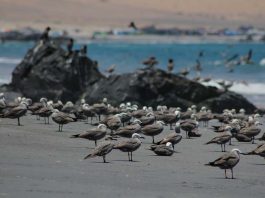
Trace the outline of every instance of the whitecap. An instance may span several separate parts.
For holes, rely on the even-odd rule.
[[[21,60],[20,58],[16,58],[4,57],[0,57],[0,64],[18,64],[22,61]]]

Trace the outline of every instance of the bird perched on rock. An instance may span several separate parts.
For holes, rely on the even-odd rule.
[[[143,137],[137,133],[134,133],[130,139],[124,140],[120,142],[119,142],[112,148],[114,149],[118,149],[123,152],[127,152],[128,153],[128,157],[129,161],[133,161],[132,156],[132,152],[136,151],[141,145],[141,142],[139,138],[145,138]]]
[[[110,66],[105,70],[105,71],[110,74],[111,74],[115,71],[116,65],[114,64]]]
[[[223,155],[214,161],[207,164],[204,164],[208,166],[218,167],[225,170],[225,177],[227,180],[227,170],[230,169],[231,171],[232,177],[230,178],[234,179],[233,170],[233,168],[237,165],[240,160],[240,154],[242,153],[239,149],[235,148],[236,149],[233,149],[229,152]]]
[[[148,67],[152,67],[151,68],[158,64],[158,62],[155,57],[151,56],[153,57],[149,57],[149,59],[143,61],[143,64]]]
[[[167,68],[169,73],[171,73],[174,69],[174,60],[173,59],[169,59],[168,62]]]

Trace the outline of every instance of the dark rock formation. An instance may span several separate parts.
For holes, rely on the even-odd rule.
[[[92,60],[91,60],[85,56],[81,56],[77,51],[70,55],[61,47],[50,44],[43,45],[39,44],[32,49],[30,49],[22,61],[15,69],[12,74],[12,81],[10,86],[12,87],[14,91],[21,92],[25,97],[30,97],[34,100],[37,100],[41,97],[47,96],[45,97],[52,99],[70,100],[75,101],[79,98],[87,86],[90,86],[98,80],[103,77]]]
[[[207,106],[215,112],[221,112],[226,108],[230,109],[234,108],[236,109],[245,108],[247,112],[252,112],[257,108],[240,95],[232,92],[225,92],[213,87],[207,87],[183,77],[177,75],[171,74],[159,69],[142,69],[132,73],[111,76],[107,79],[103,79],[93,85],[88,87],[84,96],[87,101],[92,103],[100,100],[104,97],[107,97],[111,103],[117,105],[122,102],[131,101],[131,102],[149,106],[164,105],[177,107],[178,106],[185,109],[193,104],[197,104],[199,107],[203,106]]]
[[[245,108],[248,113],[252,112],[257,108],[241,96],[241,95],[232,92],[219,90],[214,87],[207,87],[201,84],[183,77],[158,69],[150,68],[141,69],[134,72],[120,75],[113,75],[107,78],[102,75],[98,70],[96,64],[91,60],[81,53],[76,51],[70,54],[60,47],[50,43],[42,45],[38,44],[32,49],[28,51],[23,61],[13,71],[11,84],[3,86],[0,90],[17,92],[21,93],[25,96],[37,100],[42,97],[46,97],[50,99],[57,100],[68,101],[66,100],[76,101],[82,98],[86,99],[88,103],[92,103],[100,101],[106,96],[110,103],[116,105],[129,101],[141,105],[154,106],[159,105],[178,106],[185,109],[193,104],[200,106],[207,106],[215,112],[222,112],[224,108],[235,109]]]

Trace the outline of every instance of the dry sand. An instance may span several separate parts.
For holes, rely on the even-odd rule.
[[[154,24],[158,26],[183,27],[202,27],[217,28],[229,26],[235,27],[244,24],[249,24],[264,27],[265,15],[264,11],[265,7],[265,1],[261,0],[170,0],[163,1],[159,0],[84,0],[10,0],[0,0],[0,25],[6,27],[18,27],[31,25],[31,26],[43,29],[48,24],[54,27],[61,28],[78,27],[90,32],[95,29],[114,27],[125,27],[132,19],[141,26],[145,25]]]
[[[111,198],[124,197],[200,197],[204,198],[233,197],[243,198],[256,197],[264,197],[264,191],[265,179],[264,174],[265,160],[257,156],[241,156],[241,160],[235,169],[235,180],[225,179],[223,170],[205,166],[204,164],[216,158],[222,154],[218,145],[202,145],[208,140],[217,135],[204,128],[199,128],[203,136],[197,139],[183,139],[176,147],[177,152],[171,157],[160,157],[145,149],[150,145],[151,138],[147,136],[140,149],[133,154],[134,162],[127,162],[127,154],[119,151],[114,151],[106,158],[110,163],[102,164],[102,158],[95,158],[87,160],[82,160],[94,146],[94,143],[85,140],[68,138],[72,134],[79,133],[91,126],[81,122],[65,125],[63,133],[55,132],[58,128],[57,124],[44,125],[42,121],[38,121],[33,117],[29,116],[21,119],[24,126],[16,126],[16,120],[4,119],[0,120],[0,144],[1,148],[0,157],[0,197],[40,198],[45,197],[76,197],[107,197]],[[234,146],[228,146],[228,149],[237,147],[246,152],[258,146],[247,143],[233,142]],[[169,132],[168,127],[162,135]]]

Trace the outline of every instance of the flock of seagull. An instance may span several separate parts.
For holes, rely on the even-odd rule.
[[[225,178],[228,178],[227,174],[227,170],[231,170],[231,178],[234,178],[233,169],[240,160],[240,154],[247,155],[258,155],[265,158],[265,143],[261,144],[253,151],[243,153],[237,147],[228,152],[226,152],[226,145],[231,143],[232,137],[239,142],[244,142],[255,143],[255,140],[261,141],[265,141],[265,133],[259,138],[256,137],[261,133],[261,115],[257,114],[250,115],[246,115],[244,109],[240,109],[237,113],[235,109],[230,110],[226,109],[221,114],[213,113],[204,106],[197,112],[197,106],[193,105],[185,111],[178,107],[157,106],[156,109],[144,106],[141,110],[137,105],[129,103],[123,103],[116,107],[109,104],[106,97],[101,102],[90,105],[83,99],[76,105],[69,101],[64,104],[60,101],[57,102],[49,101],[45,98],[41,98],[39,102],[32,103],[32,99],[19,97],[12,101],[6,101],[4,93],[0,93],[0,118],[17,119],[18,125],[21,125],[20,118],[27,115],[29,113],[36,116],[36,119],[44,118],[44,124],[49,124],[50,116],[54,122],[58,124],[58,131],[63,132],[63,126],[69,123],[81,121],[89,122],[93,127],[89,129],[84,133],[74,134],[70,138],[81,138],[95,142],[95,148],[84,159],[92,158],[99,156],[103,158],[103,162],[106,162],[106,157],[114,148],[128,154],[128,160],[133,162],[133,152],[140,148],[142,143],[141,139],[147,136],[152,137],[152,143],[149,150],[160,156],[172,156],[175,152],[175,145],[182,141],[182,137],[181,132],[184,131],[187,139],[192,138],[200,138],[202,134],[198,132],[200,127],[209,127],[217,136],[204,144],[216,144],[221,146],[221,151],[226,153],[214,161],[204,164],[208,166],[218,167],[225,170]],[[169,125],[172,132],[166,135],[161,140],[155,140],[155,137],[164,131],[165,125]],[[208,125],[210,120],[217,120],[219,124],[210,126]]]

